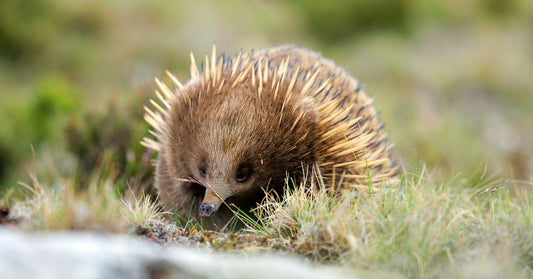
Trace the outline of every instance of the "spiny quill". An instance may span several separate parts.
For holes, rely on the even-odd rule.
[[[378,187],[394,184],[400,169],[391,156],[391,147],[376,112],[371,105],[373,100],[366,96],[358,82],[330,61],[311,51],[291,46],[284,46],[264,50],[238,53],[235,57],[218,56],[214,45],[210,57],[206,55],[200,70],[191,52],[190,80],[183,84],[167,70],[166,74],[172,83],[173,90],[156,78],[156,98],[150,101],[152,108],[145,107],[145,119],[152,127],[153,138],[144,138],[141,144],[160,153],[156,168],[156,185],[160,190],[160,196],[166,207],[178,209],[181,213],[195,217],[208,217],[213,225],[221,225],[230,218],[219,207],[226,202],[250,208],[259,203],[267,189],[282,190],[287,174],[300,181],[303,165],[319,167],[329,190]],[[185,208],[198,208],[200,212],[185,212]],[[212,189],[194,186],[197,184],[212,185]]]

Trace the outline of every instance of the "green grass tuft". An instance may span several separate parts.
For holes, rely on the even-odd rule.
[[[287,191],[284,200],[272,198],[258,210],[261,227],[255,232],[290,241],[296,252],[322,263],[339,263],[358,268],[396,272],[403,274],[410,278],[438,277],[444,274],[457,275],[482,261],[491,262],[491,268],[502,274],[533,276],[531,265],[533,261],[533,201],[529,193],[515,192],[510,181],[503,182],[495,177],[488,176],[481,170],[477,170],[467,177],[457,175],[442,183],[433,179],[426,169],[416,173],[406,172],[399,188],[387,188],[369,193],[348,191],[337,197],[323,191],[313,191],[303,187]],[[310,188],[316,187],[316,181],[310,181]]]

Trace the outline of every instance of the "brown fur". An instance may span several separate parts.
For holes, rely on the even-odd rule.
[[[302,177],[302,170],[309,166],[318,166],[330,188],[336,189],[369,185],[381,186],[397,176],[398,168],[391,158],[391,147],[387,145],[385,134],[381,132],[381,125],[369,98],[364,94],[356,81],[330,61],[322,58],[316,53],[292,46],[284,46],[240,55],[233,58],[216,58],[214,49],[211,61],[206,57],[203,71],[198,71],[194,61],[191,67],[191,79],[184,87],[171,75],[177,88],[173,93],[164,85],[158,82],[162,95],[161,100],[168,108],[157,107],[159,115],[148,109],[147,121],[155,128],[157,141],[146,139],[143,144],[160,152],[156,168],[156,185],[160,191],[160,199],[168,209],[177,208],[180,215],[198,217],[198,204],[209,202],[233,204],[246,211],[256,206],[264,196],[265,191],[274,190],[280,192],[288,175],[298,179]],[[214,215],[204,221],[207,227],[219,227],[227,223],[234,214],[223,204]],[[236,179],[244,173],[251,175],[241,183]],[[205,168],[205,178],[201,170]]]

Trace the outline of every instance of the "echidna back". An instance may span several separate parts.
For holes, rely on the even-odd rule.
[[[344,70],[335,65],[332,61],[323,58],[317,53],[293,46],[281,46],[252,54],[256,60],[263,59],[268,61],[272,74],[288,61],[287,67],[288,77],[296,74],[306,78],[297,78],[294,88],[303,88],[309,79],[308,76],[316,74],[315,80],[310,89],[305,90],[314,100],[320,115],[319,129],[321,133],[320,148],[316,153],[321,155],[317,163],[324,177],[333,188],[341,186],[350,186],[363,187],[371,185],[380,186],[394,182],[399,172],[399,168],[391,155],[392,147],[387,144],[386,135],[382,130],[384,125],[380,121],[375,109],[371,105],[373,100],[364,93],[361,85]]]

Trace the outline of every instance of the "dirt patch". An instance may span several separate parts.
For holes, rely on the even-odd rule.
[[[13,218],[9,216],[10,212],[10,209],[5,207],[0,207],[0,225],[13,224],[18,224],[19,220],[18,218]]]
[[[146,227],[137,227],[136,233],[147,238],[162,244],[184,244],[188,246],[201,246],[223,250],[277,250],[287,250],[288,243],[284,243],[285,241],[264,236],[247,233],[239,233],[231,232],[227,233],[205,230],[200,230],[185,228],[179,228],[172,224],[164,222],[152,222]]]
[[[249,254],[259,252],[274,252],[280,254],[285,254],[302,256],[311,259],[320,259],[324,262],[330,262],[335,260],[339,257],[339,253],[334,253],[329,249],[319,242],[313,242],[307,239],[302,241],[295,238],[274,238],[267,235],[260,235],[244,231],[234,232],[222,232],[206,230],[198,230],[195,228],[179,228],[175,225],[169,222],[164,221],[150,222],[147,226],[139,226],[136,230],[136,234],[166,246],[173,245],[207,248],[220,251]]]
[[[4,224],[8,223],[8,221],[9,209],[7,208],[0,207],[0,224]]]

